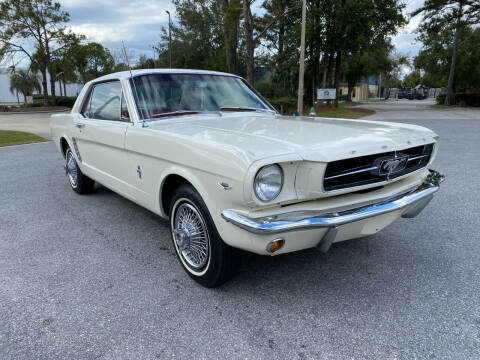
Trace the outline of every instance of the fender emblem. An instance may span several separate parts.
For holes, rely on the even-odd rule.
[[[228,183],[224,182],[220,182],[218,183],[221,188],[226,191],[227,190],[233,189],[232,188]]]

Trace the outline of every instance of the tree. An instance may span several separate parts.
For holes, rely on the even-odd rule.
[[[426,0],[423,6],[412,13],[412,17],[423,13],[423,23],[419,30],[424,31],[428,34],[434,34],[446,29],[452,29],[454,34],[452,52],[449,67],[449,72],[447,84],[447,90],[445,98],[445,105],[449,105],[454,104],[455,100],[454,81],[459,47],[466,28],[471,25],[480,23],[480,2],[477,0]]]
[[[10,78],[10,92],[13,93],[16,91],[20,92],[24,97],[25,104],[27,100],[26,97],[31,96],[34,90],[41,91],[40,83],[35,73],[22,69],[18,69],[15,73],[11,73]]]
[[[346,55],[350,53],[358,53],[362,48],[365,49],[373,43],[378,42],[385,41],[387,36],[395,34],[399,26],[405,23],[405,19],[402,13],[404,5],[394,0],[338,0],[333,2],[334,25],[332,31],[327,36],[331,37],[336,50],[335,55],[335,77],[334,84],[337,91],[337,96],[335,100],[335,106],[338,106],[340,73],[341,71],[342,55]]]
[[[413,88],[418,85],[423,85],[423,80],[420,72],[417,68],[415,70],[411,72],[404,78],[402,82],[403,86],[409,88]]]
[[[55,76],[52,65],[53,51],[57,45],[65,35],[65,28],[64,23],[69,21],[69,14],[61,10],[59,3],[48,0],[5,0],[0,5],[0,53],[23,53],[38,67],[42,75],[42,80],[44,99],[44,105],[48,105],[47,68],[52,78]],[[24,39],[33,40],[33,52],[24,46]],[[52,96],[55,97],[54,79],[52,85]]]
[[[147,56],[143,54],[143,55],[140,56],[138,61],[136,65],[135,64],[135,69],[146,69],[153,68],[155,67],[155,63],[154,59],[148,58],[147,57]]]
[[[258,38],[263,48],[269,50],[264,60],[265,66],[269,68],[272,73],[272,80],[276,85],[276,92],[285,95],[295,96],[296,86],[298,79],[298,49],[300,45],[301,2],[289,0],[266,0],[262,5],[266,12],[260,20],[262,27],[262,36]],[[308,44],[309,36],[309,31],[307,31],[306,39]]]
[[[172,67],[177,68],[191,68],[208,69],[220,71],[227,71],[225,46],[223,0],[174,0],[173,2],[176,8],[177,22],[172,24],[172,52],[176,55],[172,59]],[[169,67],[169,48],[168,33],[167,29],[162,28],[161,39],[160,43],[153,48],[159,53],[158,64],[162,67]]]
[[[75,68],[79,75],[79,80],[83,83],[85,83],[100,76],[108,74],[112,72],[115,66],[115,61],[110,51],[98,43],[92,42],[85,44],[77,44],[71,47],[65,56],[68,59],[74,64]]]
[[[454,29],[448,28],[436,33],[423,34],[421,38],[423,45],[422,49],[414,60],[415,67],[422,70],[424,74],[423,78],[424,84],[430,87],[442,87],[447,83],[448,79],[450,65],[453,49]],[[459,45],[454,77],[454,89],[465,92],[468,90],[475,91],[480,88],[480,64],[478,60],[480,57],[480,28],[467,27],[463,32],[462,40]]]
[[[396,33],[398,27],[406,22],[402,12],[404,5],[394,0],[308,0],[307,4],[306,63],[308,64],[305,75],[307,88],[305,93],[312,104],[316,88],[320,84],[337,88],[337,95],[343,69],[342,62],[349,59],[353,56],[359,56],[374,43],[385,42],[388,36]],[[295,68],[298,64],[298,52],[300,33],[299,11],[293,11],[286,14],[277,8],[287,9],[290,0],[268,0],[264,6],[268,13],[264,17],[278,18],[277,24],[266,32],[267,46],[278,45],[279,54],[275,72],[281,72],[284,83],[293,75],[298,78],[298,74]],[[338,96],[336,102],[338,104]]]
[[[367,76],[380,74],[380,73],[389,71],[392,65],[389,58],[389,54],[393,47],[389,41],[380,41],[369,44],[365,49],[361,49],[358,53],[349,54],[345,59],[343,66],[343,70],[348,86],[347,101],[351,101],[353,90],[358,81]]]
[[[298,81],[298,54],[300,42],[300,19],[302,4],[300,0],[265,0],[262,4],[264,11],[262,17],[254,16],[251,9],[253,0],[174,0],[177,18],[172,27],[172,49],[176,55],[173,59],[173,66],[179,68],[198,68],[232,72],[245,76],[252,85],[259,70],[268,76],[261,83],[261,87],[266,88],[266,81],[276,88],[272,93],[280,97],[296,97],[296,85]],[[317,85],[337,86],[343,70],[342,61],[348,61],[354,56],[362,57],[363,52],[367,51],[372,44],[385,42],[405,20],[402,14],[403,5],[394,0],[307,0],[305,94],[309,103],[313,103]],[[168,66],[168,32],[162,28],[161,40],[156,49],[159,55],[157,62],[160,66]]]
[[[390,87],[400,87],[401,83],[400,76],[402,68],[406,66],[409,66],[410,62],[408,58],[404,55],[396,54],[389,54],[389,67],[387,71],[385,71],[385,86],[386,90],[385,95],[387,99],[390,92]]]

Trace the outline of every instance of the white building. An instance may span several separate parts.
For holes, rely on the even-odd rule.
[[[12,94],[9,89],[10,85],[10,76],[5,69],[0,69],[0,103],[10,103],[17,102],[16,93]],[[81,90],[84,84],[67,84],[66,87],[67,92],[67,96],[77,96]],[[59,87],[60,85],[57,81],[56,86],[56,95],[59,96],[60,92]],[[50,80],[49,75],[47,72],[48,89],[50,95]],[[20,93],[19,96],[20,102],[23,102],[23,97]],[[39,74],[39,78],[41,82],[41,77]],[[63,91],[63,84],[62,86],[62,93]]]

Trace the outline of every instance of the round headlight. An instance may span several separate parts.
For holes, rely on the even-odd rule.
[[[257,173],[255,177],[254,184],[254,190],[256,195],[258,199],[264,202],[270,201],[276,198],[279,194],[282,188],[283,182],[283,173],[281,167],[275,164],[262,167]]]

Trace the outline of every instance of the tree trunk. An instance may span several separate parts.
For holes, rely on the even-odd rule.
[[[448,106],[455,104],[455,96],[453,87],[454,81],[455,68],[457,59],[458,48],[461,29],[459,22],[456,27],[455,34],[453,48],[449,75],[444,105]]]
[[[238,2],[235,0],[223,0],[224,22],[224,28],[225,46],[227,66],[228,72],[233,73],[237,73],[237,53],[238,35],[239,15],[240,15],[235,7]]]
[[[323,58],[323,62],[324,68],[322,82],[322,88],[326,88],[327,76],[329,65],[330,58],[326,52],[324,52]]]
[[[348,87],[347,100],[348,102],[352,102],[352,96],[353,90],[355,87],[355,83],[348,83]]]
[[[338,105],[339,93],[339,87],[341,66],[342,50],[337,50],[336,56],[335,69],[335,75],[334,86],[336,90],[336,95],[334,103],[334,105],[337,109]]]
[[[252,15],[250,7],[250,0],[243,0],[243,7],[244,25],[246,48],[246,60],[247,76],[247,80],[250,84],[250,85],[254,86],[254,50],[253,27],[253,22]]]
[[[282,25],[279,27],[278,40],[278,56],[280,60],[283,60],[284,44],[285,28],[282,23]]]
[[[67,96],[66,86],[65,79],[63,82],[64,94],[64,96]]]
[[[61,80],[59,80],[59,89],[60,97],[62,97],[63,96],[62,91],[62,87]]]
[[[46,66],[50,75],[50,81],[51,93],[53,104],[54,106],[56,102],[55,85],[55,74],[53,68],[52,60],[49,46],[49,42],[47,39],[47,35],[45,27],[44,26],[45,46],[45,53],[44,57]]]
[[[49,70],[50,76],[50,83],[51,93],[53,104],[54,106],[56,102],[56,90],[55,79],[54,75],[55,75],[53,71],[50,66]]]
[[[48,106],[48,85],[46,72],[46,68],[44,67],[43,66],[41,70],[42,78],[42,84],[44,100],[44,106]]]
[[[390,91],[391,75],[390,73],[386,73],[386,77],[385,92],[385,99],[387,100],[390,96]]]

